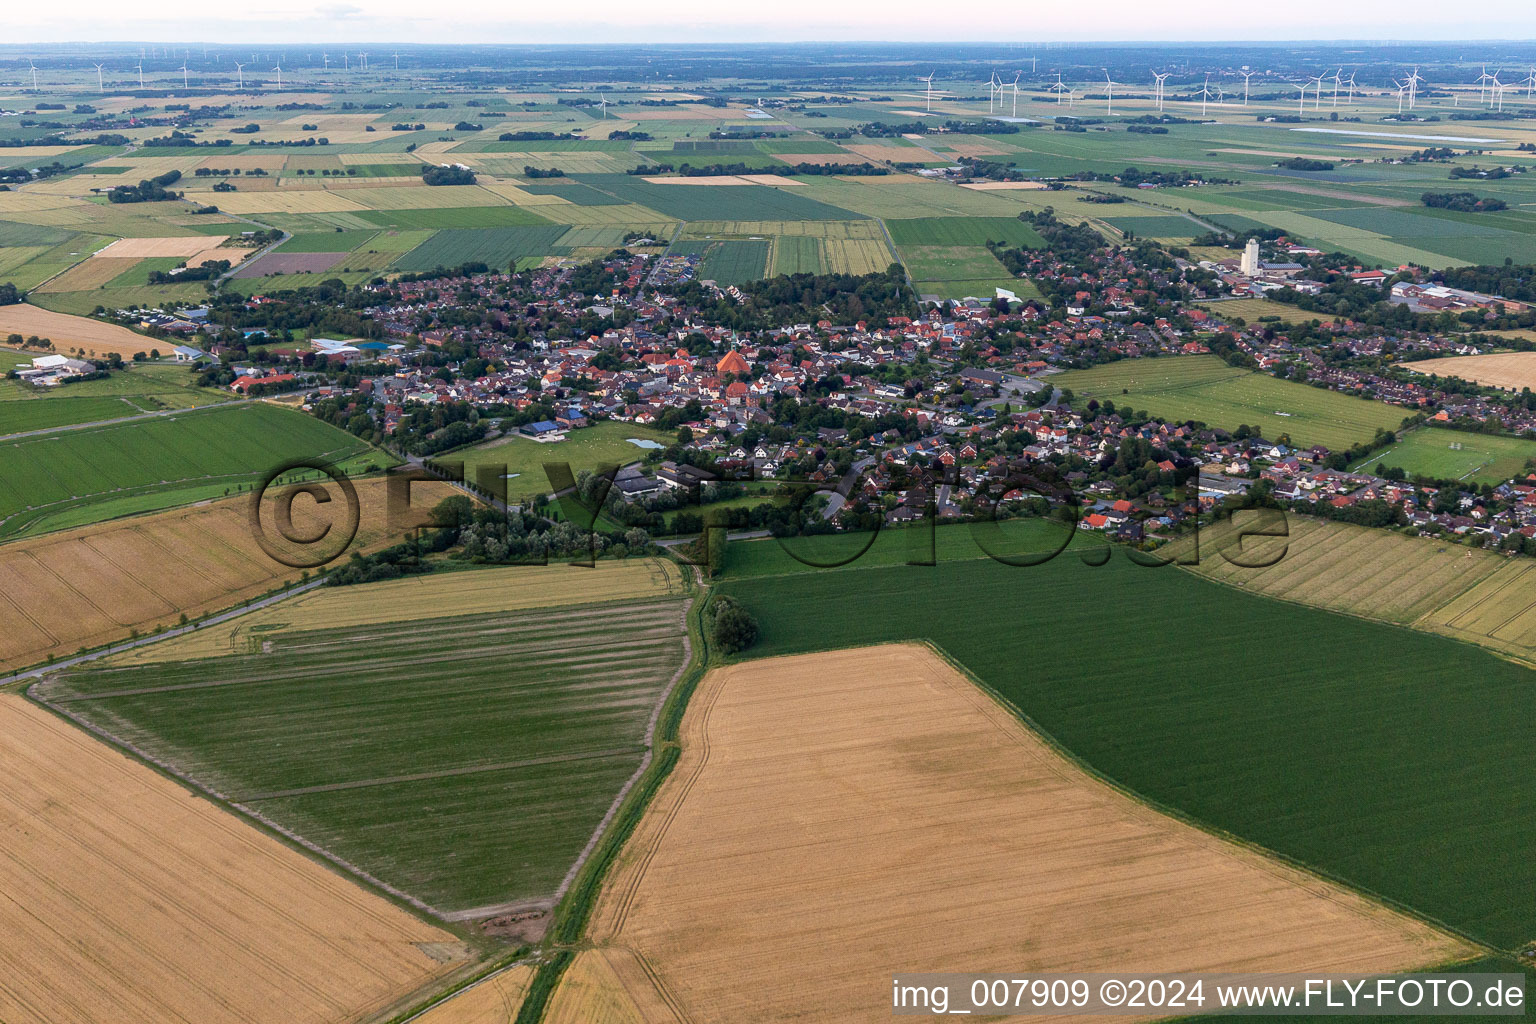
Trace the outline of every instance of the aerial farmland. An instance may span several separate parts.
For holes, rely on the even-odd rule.
[[[1412,11],[1347,11],[1324,34],[1394,38],[1389,45],[1275,41],[1277,21],[1248,9],[1144,14],[1115,0],[1100,28],[1119,42],[1006,42],[978,10],[803,12],[808,43],[773,43],[739,10],[588,11],[579,37],[534,12],[443,10],[422,21],[326,9],[307,19],[167,9],[165,22],[72,0],[65,31],[28,8],[0,50],[0,757],[12,772],[0,809],[0,1021],[33,1023],[287,1021],[321,1024],[719,1024],[884,1020],[922,973],[929,1020],[967,1011],[932,1000],[984,976],[1341,975],[1419,981],[1492,977],[1522,993],[1536,964],[1536,776],[1530,748],[1536,633],[1536,58],[1518,15],[1472,11],[1459,39]],[[1081,11],[1037,11],[1036,36],[1079,39]],[[1130,1016],[1169,1020],[1214,1008],[1160,1002]],[[1217,32],[1265,42],[1163,43]]]

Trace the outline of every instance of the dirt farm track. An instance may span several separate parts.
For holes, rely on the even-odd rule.
[[[681,731],[682,757],[624,850],[600,896],[588,934],[596,947],[578,955],[551,1001],[548,1024],[774,1021],[886,1021],[891,972],[919,964],[927,971],[1293,971],[1386,972],[1458,959],[1469,952],[1461,941],[1304,873],[1157,813],[1079,770],[927,647],[895,645],[741,663],[709,672],[691,702]]]
[[[420,921],[156,774],[16,695],[0,695],[0,761],[7,771],[0,797],[0,1019],[9,1024],[158,1024],[175,1020],[205,1024],[329,1024],[367,1020],[395,1006],[463,963],[466,952],[453,936]]]

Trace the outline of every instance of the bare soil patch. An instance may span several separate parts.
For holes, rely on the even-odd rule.
[[[253,278],[276,274],[317,273],[329,270],[346,257],[347,253],[289,253],[273,252],[242,265],[234,276],[238,278]]]

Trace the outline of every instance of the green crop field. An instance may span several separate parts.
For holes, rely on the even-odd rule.
[[[226,392],[193,386],[186,366],[167,364],[130,364],[104,379],[71,383],[55,388],[39,389],[20,381],[0,380],[0,436],[172,409],[186,409],[228,401],[233,397]],[[0,373],[29,358],[25,355],[0,350]]]
[[[401,229],[437,229],[502,227],[536,225],[546,225],[550,222],[527,208],[508,205],[458,208],[424,208],[389,210],[360,210],[345,216],[355,217],[368,224]]]
[[[1370,471],[1382,466],[1402,468],[1410,477],[1417,475],[1468,482],[1498,484],[1531,472],[1527,463],[1536,457],[1536,442],[1520,438],[1479,434],[1436,428],[1424,428],[1406,432],[1398,443],[1361,461],[1355,468]]]
[[[517,258],[549,255],[568,228],[561,225],[543,224],[538,226],[440,230],[420,245],[399,257],[393,264],[395,269],[407,271],[428,271],[440,266],[450,267],[473,261],[483,262],[497,270],[502,270]]]
[[[1501,948],[1512,949],[1536,936],[1536,891],[1525,883],[1536,840],[1536,820],[1507,811],[1536,796],[1536,779],[1528,770],[1526,723],[1536,711],[1529,670],[1446,638],[1249,595],[1172,568],[1144,568],[1118,554],[1094,568],[1069,551],[1043,566],[1015,568],[984,557],[940,562],[935,566],[853,567],[733,580],[729,571],[746,542],[731,548],[721,589],[742,601],[760,622],[761,639],[749,656],[757,657],[901,640],[930,640],[1019,708],[1039,728],[1114,781],[1154,802],[1394,900]],[[774,560],[775,541],[758,541]]]
[[[888,219],[886,223],[893,242],[898,246],[983,246],[989,241],[1001,242],[1011,246],[1042,247],[1045,243],[1034,227],[1015,218],[999,217],[941,217],[937,218]]]
[[[713,280],[722,286],[736,285],[760,279],[766,275],[771,243],[764,239],[751,240],[688,240],[675,243],[669,250],[670,255],[702,254],[703,258],[699,264],[697,276],[701,280]],[[810,238],[796,241],[815,241]]]
[[[472,483],[479,480],[483,472],[489,472],[493,479],[505,476],[507,488],[506,499],[514,503],[527,501],[539,494],[548,494],[554,490],[543,467],[545,463],[569,463],[573,474],[583,469],[596,470],[605,466],[629,464],[642,458],[648,450],[629,442],[633,438],[668,444],[676,439],[671,435],[639,425],[617,422],[604,422],[568,433],[565,441],[549,443],[537,442],[523,436],[512,436],[436,457],[433,462],[446,465],[462,464],[465,478]]]
[[[687,220],[855,220],[860,214],[820,201],[817,188],[790,184],[782,188],[762,185],[652,184],[638,176],[621,175],[582,175],[579,180],[623,200],[656,210],[668,217]]]
[[[258,479],[281,461],[301,457],[320,457],[339,462],[364,456],[384,467],[395,460],[352,436],[299,412],[263,403],[248,403],[237,406],[41,435],[0,443],[0,538],[57,527],[54,519],[67,515],[72,526],[92,521],[91,508],[124,499],[135,499],[137,511],[180,504],[191,491],[204,498],[214,486],[230,490]]]
[[[325,253],[348,252],[367,242],[380,233],[376,231],[360,230],[340,230],[328,232],[316,232],[296,234],[283,244],[279,251],[286,253]]]
[[[767,271],[774,275],[791,275],[799,273],[819,274],[825,271],[821,255],[822,240],[807,236],[782,236],[774,239],[772,244],[771,265]]]
[[[1059,387],[1071,390],[1079,400],[1109,399],[1172,421],[1193,420],[1231,431],[1244,424],[1261,429],[1265,439],[1276,440],[1287,434],[1297,446],[1323,445],[1337,451],[1371,439],[1378,429],[1396,430],[1406,415],[1405,410],[1304,385],[1230,366],[1214,355],[1127,360],[1063,374],[1052,380]]]
[[[525,617],[501,612],[416,620],[382,631],[377,624],[275,630],[252,635],[260,651],[186,661],[98,668],[70,675],[36,694],[136,745],[262,817],[292,830],[380,880],[446,911],[551,896],[624,783],[640,764],[651,709],[684,660],[683,603],[658,592],[658,599],[594,606],[563,606]],[[367,588],[358,587],[356,601],[368,601]]]

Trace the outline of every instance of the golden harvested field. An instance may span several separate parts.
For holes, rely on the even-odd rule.
[[[51,195],[32,191],[26,192],[14,191],[0,192],[0,214],[40,212],[70,207],[90,207],[94,208],[94,204],[87,204],[66,196]]]
[[[242,653],[254,638],[268,638],[285,629],[307,629],[319,622],[333,628],[468,615],[644,597],[682,596],[685,589],[677,566],[664,558],[636,558],[620,562],[600,561],[592,569],[560,564],[545,566],[510,566],[424,575],[371,584],[367,603],[361,603],[349,588],[323,588],[222,624],[113,657],[113,664],[127,664],[180,661]]]
[[[896,261],[884,241],[824,238],[820,242],[824,273],[866,274],[882,272],[892,263]]]
[[[859,144],[845,147],[865,161],[886,162],[919,161],[930,159],[930,154],[920,147],[873,144]]]
[[[537,207],[537,216],[554,223],[572,226],[623,226],[647,232],[653,237],[667,238],[677,222],[654,210],[635,204],[584,206],[573,204]]]
[[[1419,627],[1483,645],[1536,666],[1536,574],[1528,560],[1502,560],[1496,571],[1472,587],[1460,593],[1417,623]]]
[[[701,683],[682,724],[682,756],[604,884],[589,930],[591,963],[555,993],[550,1021],[888,1021],[889,973],[901,964],[933,971],[1282,971],[1391,972],[1469,955],[1463,942],[1307,874],[1158,814],[1078,769],[926,647],[892,645],[750,662],[711,671]]]
[[[122,327],[83,317],[49,311],[27,303],[0,306],[0,334],[18,333],[28,337],[35,335],[51,339],[58,353],[82,347],[89,356],[104,356],[114,351],[126,357],[138,352],[147,352],[166,343],[137,334]]]
[[[272,191],[221,193],[217,204],[221,210],[232,214],[273,213],[323,213],[354,212],[365,207],[338,193],[325,190],[301,191]]]
[[[833,239],[878,240],[883,241],[884,235],[879,222],[870,218],[869,220],[850,221],[689,221],[683,237],[696,238],[718,235],[805,236]]]
[[[1287,537],[1244,539],[1241,551],[1229,550],[1230,557],[1251,563],[1276,562],[1264,569],[1235,566],[1218,552],[1233,540],[1238,528],[1256,529],[1248,518],[1201,528],[1201,561],[1190,569],[1221,582],[1264,595],[1406,625],[1432,614],[1453,597],[1481,584],[1509,562],[1495,553],[1467,548],[1451,542],[1406,536],[1387,531],[1290,515]]]
[[[185,262],[187,267],[197,267],[208,261],[227,261],[233,266],[237,265],[257,250],[252,248],[235,246],[214,246],[203,250],[187,258]]]
[[[1033,181],[1022,181],[1020,182],[979,182],[962,184],[961,187],[977,191],[1039,190],[1046,188],[1046,183]]]
[[[274,173],[282,169],[290,158],[280,153],[247,152],[243,153],[211,156],[197,163],[193,169],[232,170],[237,169],[243,172],[259,169]]]
[[[570,205],[570,200],[564,197],[552,194],[548,195],[538,195],[526,192],[515,184],[504,182],[489,182],[480,187],[519,206]]]
[[[366,1020],[396,1005],[463,964],[470,952],[450,934],[420,921],[16,695],[0,695],[0,755],[8,776],[0,802],[0,825],[8,838],[0,878],[0,1018],[11,1024],[158,1024],[193,1020],[201,1024],[329,1024]]]
[[[56,157],[73,152],[84,147],[67,145],[55,145],[53,146],[16,147],[0,147],[0,159],[14,159],[28,161],[41,157]]]
[[[508,205],[508,200],[476,185],[456,185],[432,186],[419,184],[404,186],[390,186],[349,191],[349,196],[367,208],[378,210],[417,209],[441,209],[501,205]]]
[[[206,249],[215,247],[227,240],[228,236],[195,236],[127,238],[117,240],[100,251],[97,256],[101,258],[143,258],[190,257]]]
[[[745,175],[713,175],[711,176],[645,176],[640,179],[650,184],[665,185],[692,186],[716,186],[750,184]]]
[[[870,162],[870,158],[852,153],[795,154],[789,153],[776,153],[773,158],[792,166],[802,164],[822,165],[827,164],[851,164],[855,165]]]
[[[1495,354],[1444,358],[1405,363],[1405,367],[1421,373],[1452,377],[1518,392],[1526,387],[1536,389],[1536,352],[1512,352]]]
[[[1208,304],[1203,307],[1220,317],[1240,317],[1248,321],[1255,321],[1262,317],[1278,317],[1286,321],[1298,321],[1310,316],[1296,307],[1260,298],[1237,299]],[[1228,250],[1227,259],[1234,255]]]
[[[448,1000],[434,1007],[416,1020],[415,1024],[510,1024],[516,1017],[534,973],[534,967],[519,964],[455,995]]]
[[[98,288],[130,269],[140,261],[136,258],[95,257],[86,259],[41,285],[36,289],[39,293],[93,290]]]
[[[183,612],[191,619],[256,597],[284,581],[296,581],[300,572],[267,558],[251,535],[246,499],[237,498],[0,544],[0,622],[0,671],[13,670],[124,638],[134,629],[144,632],[175,624]],[[383,481],[366,480],[357,482],[361,519],[355,544],[367,549],[388,542]],[[446,485],[433,483],[413,487],[413,506],[427,508],[452,492]],[[294,503],[295,527],[305,530],[311,504],[303,500]]]

